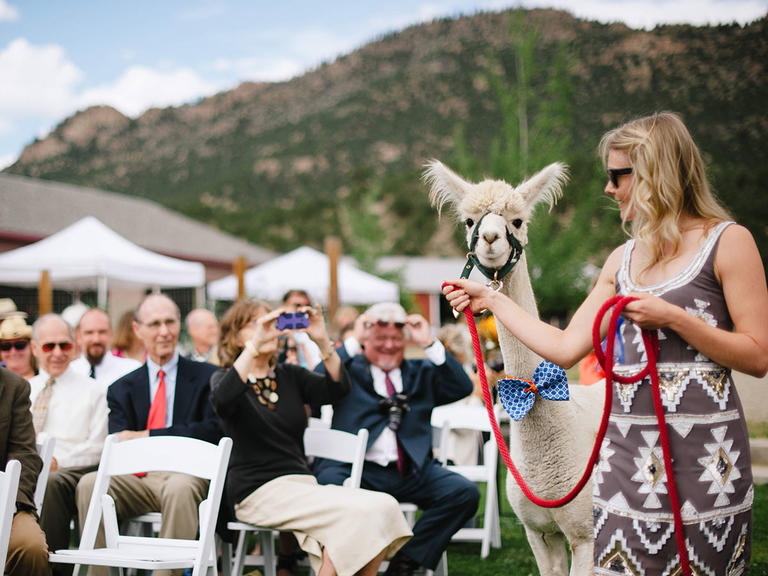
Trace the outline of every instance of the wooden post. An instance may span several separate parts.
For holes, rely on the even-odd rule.
[[[237,300],[241,300],[246,297],[245,290],[245,285],[244,274],[247,266],[245,257],[241,255],[235,259],[233,266],[233,271],[237,279],[237,283],[238,287],[237,292]]]
[[[53,298],[52,289],[49,271],[47,270],[42,270],[40,280],[38,287],[38,317],[53,312]]]
[[[335,317],[339,302],[338,293],[338,263],[341,253],[341,242],[339,238],[335,237],[325,237],[325,251],[329,261],[329,274],[328,297],[327,320],[332,333],[336,332]]]

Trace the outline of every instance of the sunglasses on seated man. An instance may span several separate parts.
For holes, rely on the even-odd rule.
[[[69,352],[73,347],[72,342],[64,341],[62,342],[48,342],[41,345],[40,347],[44,352],[48,353],[53,351],[56,346],[60,348],[62,352]]]
[[[27,340],[17,340],[15,341],[6,341],[0,342],[0,351],[10,351],[12,348],[18,351],[21,351],[27,348],[29,341]]]
[[[399,329],[404,328],[405,324],[404,322],[391,322],[383,320],[377,320],[374,322],[369,321],[365,323],[365,328],[370,328],[375,325],[383,328],[384,327],[393,326]]]

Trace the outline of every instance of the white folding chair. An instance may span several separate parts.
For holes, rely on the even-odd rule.
[[[39,516],[42,509],[48,479],[55,446],[55,438],[47,435],[42,442],[36,442],[37,451],[42,461],[42,467],[37,480],[36,488],[34,494],[34,502]]]
[[[13,519],[16,509],[15,503],[16,503],[19,479],[21,471],[21,463],[17,460],[8,460],[5,471],[0,473],[0,568],[4,568],[5,564]]]
[[[106,439],[86,519],[78,549],[59,550],[49,555],[50,562],[83,565],[92,565],[149,570],[192,568],[192,576],[201,576],[207,573],[216,574],[214,534],[232,442],[231,438],[223,437],[217,445],[191,438],[171,436],[154,436],[121,442],[112,434]],[[153,471],[165,471],[189,474],[210,481],[207,497],[200,505],[198,539],[191,540],[120,535],[114,501],[107,493],[111,476]],[[94,549],[99,523],[103,517],[107,548]]]
[[[481,558],[487,558],[491,546],[497,548],[501,547],[499,509],[497,483],[498,450],[493,433],[483,447],[483,463],[475,465],[448,465],[445,461],[452,430],[473,430],[479,432],[490,432],[491,430],[486,409],[480,406],[458,406],[449,413],[440,414],[441,423],[441,459],[446,468],[462,475],[474,482],[486,484],[486,495],[483,516],[483,526],[479,528],[462,528],[452,537],[452,541],[461,542],[481,542]],[[433,419],[433,425],[437,420]]]
[[[352,464],[350,476],[344,482],[345,487],[360,488],[368,437],[368,431],[362,428],[357,434],[353,434],[320,426],[312,426],[305,429],[304,438],[304,450],[308,457],[324,458]],[[232,575],[241,575],[244,566],[262,566],[264,576],[276,576],[276,558],[273,548],[278,531],[238,521],[228,523],[228,529],[238,532],[232,568]],[[257,532],[259,536],[260,555],[248,555],[244,552],[248,532]]]

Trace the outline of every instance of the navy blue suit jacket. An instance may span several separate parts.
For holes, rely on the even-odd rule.
[[[217,444],[222,435],[218,419],[213,410],[210,400],[210,376],[219,368],[208,363],[198,362],[179,357],[173,411],[173,422],[170,427],[150,430],[150,435],[169,435],[191,437]],[[148,366],[144,365],[115,381],[107,390],[107,401],[109,409],[108,430],[110,434],[126,430],[145,430],[151,402]]]
[[[432,440],[431,415],[433,407],[453,402],[469,395],[473,389],[473,385],[460,363],[446,352],[446,362],[438,367],[426,359],[405,359],[400,366],[403,384],[403,392],[409,396],[410,410],[403,414],[398,437],[411,460],[419,470],[432,458]],[[337,350],[349,374],[351,385],[351,392],[333,405],[334,410],[332,428],[357,433],[362,427],[369,430],[368,449],[389,423],[388,413],[379,409],[379,403],[382,398],[374,389],[369,362],[362,353],[350,358],[343,346]],[[325,461],[317,468],[327,465],[332,465],[331,461]]]

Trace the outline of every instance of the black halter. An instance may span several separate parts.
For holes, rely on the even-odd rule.
[[[489,285],[493,285],[496,290],[501,288],[502,280],[514,267],[518,262],[523,252],[523,246],[512,234],[508,226],[505,226],[506,232],[506,238],[511,248],[510,254],[505,264],[500,268],[490,268],[485,266],[480,263],[475,253],[475,249],[479,236],[479,232],[480,226],[483,220],[489,213],[485,213],[480,219],[475,226],[472,235],[467,256],[467,261],[461,275],[461,278],[468,278],[473,268],[477,267],[484,276],[490,280]]]

